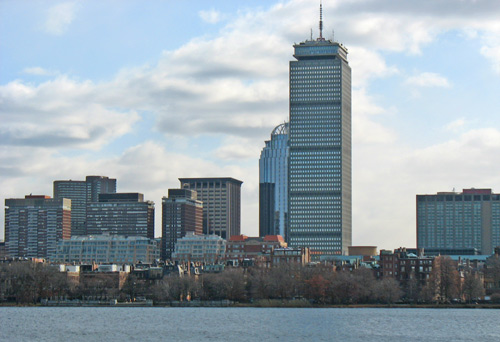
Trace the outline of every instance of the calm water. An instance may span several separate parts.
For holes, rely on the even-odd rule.
[[[425,341],[500,341],[500,310],[472,309],[345,309],[257,308],[50,308],[46,307],[28,308],[18,308],[0,307],[0,341],[142,341],[256,341],[273,340],[296,341],[340,341],[344,342],[359,341]]]

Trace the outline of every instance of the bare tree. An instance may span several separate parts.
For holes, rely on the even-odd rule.
[[[378,302],[382,303],[391,304],[396,302],[400,300],[403,293],[401,289],[398,281],[393,278],[385,278],[375,282],[375,284],[373,287],[373,298]]]
[[[484,296],[485,293],[483,283],[479,277],[477,273],[470,272],[466,272],[464,276],[464,280],[462,286],[462,293],[466,301],[470,303],[474,299]]]

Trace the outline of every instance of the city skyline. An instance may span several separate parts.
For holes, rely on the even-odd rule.
[[[177,3],[107,2],[1,2],[0,9],[0,183],[3,198],[20,198],[29,193],[50,195],[54,179],[83,179],[84,175],[101,174],[118,179],[120,192],[141,192],[158,207],[169,188],[178,187],[178,177],[232,177],[242,180],[242,234],[258,236],[258,155],[272,128],[288,119],[288,63],[292,60],[293,44],[309,39],[311,27],[316,38],[319,1],[289,1],[240,3],[225,1]],[[345,44],[349,50],[349,63],[353,70],[353,245],[367,244],[390,249],[402,246],[416,247],[415,194],[476,187],[499,191],[500,175],[496,170],[500,140],[500,49],[499,5],[494,1],[422,1],[415,3],[368,1],[323,2],[324,36]],[[156,236],[159,232],[160,212],[156,213]],[[0,210],[0,220],[4,223],[4,211]]]

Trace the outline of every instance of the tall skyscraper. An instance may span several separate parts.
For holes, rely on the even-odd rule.
[[[457,250],[475,248],[483,254],[492,254],[495,247],[500,246],[500,194],[493,194],[491,189],[464,189],[462,193],[450,192],[439,192],[434,195],[417,195],[417,247],[426,249],[451,250]]]
[[[196,191],[185,189],[169,189],[168,194],[168,198],[163,196],[162,203],[162,235],[161,254],[163,260],[171,259],[174,251],[177,240],[185,236],[187,232],[193,232],[198,235],[203,234],[203,203],[197,199],[197,195]]]
[[[271,134],[271,139],[265,142],[265,146],[262,151],[259,162],[259,234],[262,238],[267,235],[277,235],[286,236],[288,205],[288,183],[287,179],[288,171],[288,123],[283,123],[274,128]]]
[[[340,43],[322,38],[322,14],[320,14],[320,36],[315,40],[308,40],[294,46],[296,61],[291,61],[289,68],[290,95],[289,166],[289,223],[287,241],[290,246],[302,246],[310,248],[312,258],[324,254],[347,254],[347,248],[351,243],[352,230],[351,207],[351,71],[347,59],[347,49]]]
[[[71,224],[72,236],[87,234],[86,229],[86,213],[87,205],[92,202],[98,202],[98,195],[102,193],[116,193],[116,179],[114,179],[102,176],[87,176],[85,181],[71,180],[57,180],[53,182],[53,197],[59,199],[64,198],[71,199],[72,203],[72,220]]]
[[[140,193],[107,193],[105,194],[99,194],[99,202],[92,202],[87,205],[87,234],[92,235],[97,235],[106,233],[129,236],[141,236],[154,239],[154,202],[150,201],[144,201],[144,196]]]
[[[54,256],[57,248],[57,242],[62,239],[70,239],[71,235],[71,200],[67,199],[52,199],[48,196],[38,196],[28,195],[23,199],[5,199],[5,238],[7,254],[11,257],[46,258],[50,258]]]
[[[199,200],[203,201],[203,228],[204,234],[215,234],[225,239],[229,239],[232,235],[240,235],[241,223],[241,184],[244,182],[231,178],[179,178],[181,188],[195,190]]]

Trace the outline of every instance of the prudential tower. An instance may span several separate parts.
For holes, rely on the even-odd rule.
[[[352,228],[351,191],[351,71],[347,59],[347,49],[340,43],[322,38],[322,10],[320,6],[320,35],[316,40],[308,40],[294,45],[294,56],[296,61],[290,61],[289,72],[290,91],[289,140],[289,160],[288,177],[289,218],[287,239],[290,246],[302,246],[310,248],[312,257],[317,260],[320,255],[347,254],[347,247],[351,245]]]

